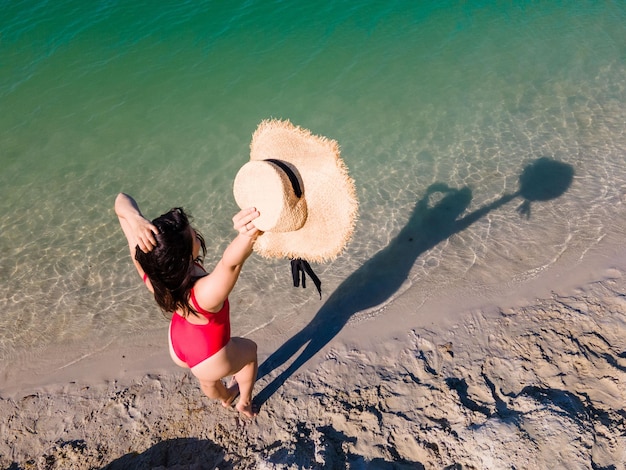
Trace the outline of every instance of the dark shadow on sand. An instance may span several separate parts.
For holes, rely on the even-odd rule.
[[[295,443],[284,444],[277,440],[246,455],[240,456],[227,452],[212,441],[193,438],[176,438],[159,442],[142,453],[128,453],[105,466],[101,470],[125,470],[184,469],[231,470],[242,468],[257,468],[258,462],[255,455],[267,462],[267,467],[294,468],[323,468],[347,468],[348,466],[366,469],[387,469],[392,470],[425,469],[422,463],[403,460],[399,456],[390,462],[377,457],[371,461],[361,456],[346,452],[343,446],[344,442],[355,443],[357,438],[351,438],[329,426],[317,428],[325,437],[322,448],[317,448],[315,439],[311,435],[311,429],[306,427],[303,423],[299,423],[294,431]],[[15,463],[7,470],[24,470]],[[319,457],[323,457],[323,465],[319,461]]]
[[[177,438],[159,442],[142,453],[129,453],[117,459],[105,466],[102,470],[150,470],[156,468],[201,468],[212,469],[219,468],[223,470],[234,467],[224,461],[226,454],[224,450],[216,444],[208,440],[202,440],[194,438]]]
[[[518,210],[523,217],[530,218],[530,204],[534,201],[546,201],[560,196],[568,189],[573,179],[574,171],[572,166],[545,157],[537,160],[525,167],[519,179],[520,185],[518,192],[503,195],[497,200],[459,219],[472,200],[472,190],[468,187],[454,189],[443,183],[435,183],[428,188],[423,198],[416,203],[407,223],[389,245],[377,253],[340,284],[323,305],[309,324],[287,341],[259,367],[259,378],[263,377],[289,361],[300,349],[304,348],[291,364],[260,391],[253,401],[259,407],[284,384],[287,379],[337,335],[353,314],[381,305],[395,293],[406,279],[412,266],[420,255],[454,234],[464,230],[480,218],[518,197],[524,200]],[[434,206],[430,207],[429,200],[439,192],[441,198]]]

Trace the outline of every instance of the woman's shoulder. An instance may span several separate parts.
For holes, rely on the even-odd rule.
[[[226,298],[220,295],[217,291],[219,290],[211,278],[211,274],[210,273],[198,279],[190,291],[190,299],[193,306],[200,313],[207,315],[218,313],[223,309]]]

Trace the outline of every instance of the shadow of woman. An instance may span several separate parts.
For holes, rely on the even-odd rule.
[[[208,469],[221,468],[231,468],[223,463],[227,453],[220,447],[211,441],[192,438],[177,438],[159,442],[142,453],[129,453],[104,466],[102,470],[121,470],[134,469],[139,470],[143,469],[147,470],[155,468],[204,468]]]
[[[569,189],[574,173],[572,166],[544,157],[527,166],[520,177],[520,190],[511,194],[505,194],[495,201],[459,219],[460,215],[467,209],[472,199],[471,188],[453,189],[443,183],[435,183],[428,188],[423,198],[415,205],[407,223],[387,246],[378,252],[339,285],[308,324],[267,358],[259,368],[259,379],[283,365],[303,347],[302,351],[290,365],[261,390],[254,400],[256,406],[261,406],[296,371],[335,337],[353,314],[379,306],[393,295],[407,278],[410,270],[419,256],[450,236],[463,230],[482,217],[518,197],[523,197],[525,210],[518,209],[522,215],[530,216],[530,201],[554,199]],[[437,193],[442,198],[431,208],[429,202]]]

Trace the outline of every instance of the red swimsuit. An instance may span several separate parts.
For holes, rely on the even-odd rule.
[[[196,310],[210,322],[208,324],[200,325],[190,323],[178,313],[173,314],[170,326],[170,337],[175,354],[190,367],[193,367],[211,356],[220,350],[230,341],[229,303],[227,298],[219,312],[211,313],[201,308],[197,303],[192,288],[191,295],[191,300]]]
[[[220,311],[213,313],[202,309],[197,302],[192,288],[190,294],[191,301],[197,312],[208,320],[207,324],[199,325],[190,323],[178,313],[173,313],[170,325],[170,338],[175,354],[191,368],[213,355],[223,348],[230,341],[229,302],[226,298]],[[148,276],[144,274],[143,279],[145,284]]]

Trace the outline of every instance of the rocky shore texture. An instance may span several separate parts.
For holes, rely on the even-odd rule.
[[[517,308],[464,312],[453,328],[408,329],[403,335],[376,340],[376,347],[362,347],[359,339],[334,341],[321,353],[314,366],[303,366],[263,403],[258,417],[252,421],[205,398],[191,376],[183,371],[166,376],[147,374],[132,383],[70,384],[49,388],[28,395],[0,399],[0,467],[11,469],[264,469],[393,468],[504,469],[517,468],[626,469],[626,284],[622,272],[613,269],[600,281]],[[281,372],[276,370],[259,380],[259,391]]]

